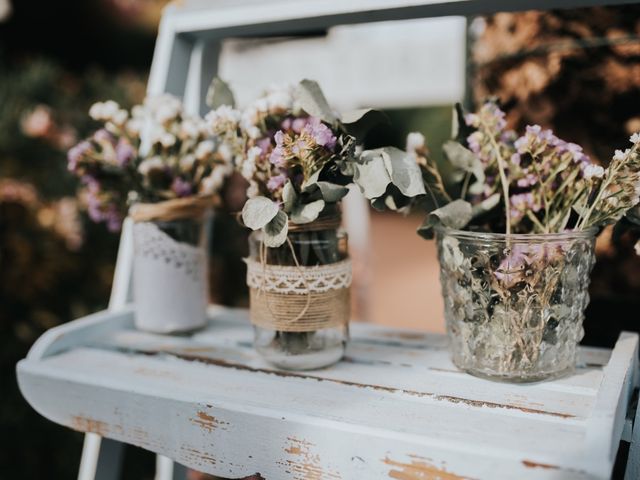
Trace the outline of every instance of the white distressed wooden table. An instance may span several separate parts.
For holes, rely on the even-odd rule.
[[[409,480],[440,479],[609,479],[623,430],[627,409],[636,380],[638,336],[624,332],[613,350],[582,348],[579,367],[572,377],[523,386],[486,381],[461,373],[450,363],[445,336],[355,323],[346,359],[332,368],[311,372],[285,372],[266,365],[252,349],[252,334],[245,311],[213,308],[208,328],[188,336],[155,335],[134,330],[131,310],[103,312],[53,329],[41,337],[17,368],[21,393],[40,414],[61,425],[146,448],[198,470],[233,479],[258,473],[268,480],[295,479],[325,480],[391,478]]]

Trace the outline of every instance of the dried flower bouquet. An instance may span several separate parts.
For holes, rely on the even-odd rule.
[[[340,201],[349,192],[348,185],[356,185],[375,203],[390,193],[405,203],[426,193],[418,167],[410,154],[392,147],[362,152],[358,145],[358,134],[383,117],[370,109],[339,116],[330,107],[318,85],[307,79],[296,85],[273,88],[245,108],[235,108],[231,91],[218,79],[213,85],[212,98],[217,96],[217,106],[206,118],[213,132],[221,138],[225,147],[234,156],[236,168],[248,182],[247,201],[241,214],[245,225],[255,231],[251,239],[251,256],[247,261],[249,268],[248,281],[251,288],[251,315],[256,331],[256,347],[271,362],[286,368],[317,368],[341,359],[348,333],[350,268],[344,233],[340,231]],[[387,207],[395,208],[391,201]]]
[[[232,157],[221,146],[220,140],[213,136],[202,118],[186,114],[179,99],[168,95],[148,98],[129,112],[112,101],[96,103],[90,109],[90,116],[103,126],[92,135],[68,151],[68,169],[79,177],[84,187],[90,217],[97,222],[105,222],[110,230],[118,230],[127,213],[134,220],[133,233],[135,247],[134,266],[134,290],[137,326],[142,329],[163,333],[190,330],[205,324],[208,299],[207,282],[207,247],[208,213],[219,201],[220,192],[228,176],[233,173]]]
[[[564,141],[537,125],[529,126],[521,137],[506,128],[505,115],[494,102],[486,102],[477,113],[461,115],[458,140],[444,144],[445,155],[456,169],[453,188],[460,198],[449,194],[439,173],[427,159],[425,147],[416,133],[408,146],[425,172],[431,212],[418,232],[428,239],[436,232],[447,323],[455,364],[475,374],[511,381],[531,381],[558,375],[574,369],[577,344],[582,337],[583,311],[588,302],[587,286],[594,259],[593,252],[595,235],[604,226],[618,221],[638,204],[640,193],[640,134],[630,137],[631,147],[624,151],[617,150],[607,168],[594,164],[578,145]]]

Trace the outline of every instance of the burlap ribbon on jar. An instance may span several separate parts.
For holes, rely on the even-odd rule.
[[[350,258],[331,264],[312,266],[300,266],[294,254],[295,266],[268,265],[263,254],[260,261],[245,259],[247,266],[247,282],[250,292],[250,316],[252,324],[265,328],[287,332],[308,332],[347,324],[350,318],[351,303],[350,290],[352,279],[352,270]],[[310,224],[298,225],[290,224],[290,231],[314,231],[337,228],[340,223],[340,217],[318,219]],[[292,253],[294,248],[288,240]]]
[[[289,332],[306,332],[347,324],[350,316],[350,288],[352,277],[351,261],[349,259],[332,264],[309,267],[299,266],[281,266],[264,264],[247,258],[247,281],[250,291],[251,310],[250,314],[252,323],[260,327]]]
[[[194,218],[194,219],[201,218],[211,208],[216,206],[217,197],[208,195],[209,196],[198,196],[179,198],[164,201],[155,203],[139,203],[134,205],[130,208],[129,215],[135,222],[170,221]]]

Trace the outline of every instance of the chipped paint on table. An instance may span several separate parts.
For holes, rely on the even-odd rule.
[[[624,332],[613,350],[582,348],[579,367],[573,376],[524,386],[496,383],[463,374],[450,363],[445,336],[354,323],[346,360],[328,369],[309,372],[286,372],[265,364],[251,348],[252,333],[245,311],[215,308],[207,328],[188,336],[167,336],[135,331],[130,310],[100,313],[45,333],[18,367],[19,385],[26,399],[45,417],[75,430],[94,433],[149,449],[195,469],[225,477],[237,478],[259,473],[267,480],[399,479],[403,480],[514,479],[605,479],[610,475],[635,377],[638,336]]]

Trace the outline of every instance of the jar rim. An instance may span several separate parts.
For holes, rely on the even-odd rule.
[[[486,232],[477,232],[466,230],[455,229],[438,225],[434,227],[434,231],[438,234],[450,236],[460,239],[473,240],[502,241],[504,242],[508,240],[515,243],[539,243],[555,241],[588,240],[594,240],[599,230],[596,226],[583,230],[554,233],[531,233],[523,234],[519,233],[513,234]]]

